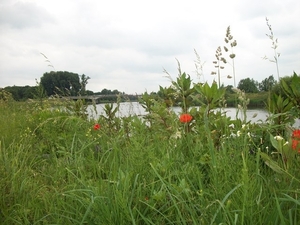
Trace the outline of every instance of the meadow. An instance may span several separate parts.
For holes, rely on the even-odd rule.
[[[104,106],[104,114],[97,118],[90,118],[87,113],[87,105],[82,101],[62,101],[62,98],[49,99],[44,97],[42,85],[37,87],[38,92],[35,99],[24,102],[15,102],[10,93],[0,89],[0,224],[7,225],[47,224],[110,225],[132,224],[137,225],[153,225],[182,224],[187,225],[214,224],[260,224],[267,225],[286,224],[293,225],[300,224],[300,127],[293,127],[300,114],[300,77],[296,73],[286,80],[279,76],[277,42],[267,19],[267,24],[271,34],[267,36],[271,39],[278,79],[279,92],[268,92],[266,108],[270,114],[267,120],[251,123],[245,114],[250,100],[243,91],[233,88],[235,95],[225,96],[226,89],[221,87],[221,71],[227,61],[222,55],[222,47],[217,47],[214,75],[218,76],[218,83],[193,83],[190,77],[179,69],[178,78],[171,80],[171,86],[167,88],[160,87],[160,96],[144,93],[139,100],[147,114],[142,116],[132,115],[118,117],[119,101],[115,104],[109,103]],[[237,44],[227,27],[224,50],[230,52],[229,59],[233,67],[234,87],[236,87],[233,49]],[[227,101],[245,116],[233,118],[227,116],[220,108],[226,108]],[[181,108],[179,115],[170,109],[175,105]]]
[[[300,130],[290,126],[299,113],[296,103],[292,104],[294,98],[281,102],[279,97],[269,103],[269,109],[274,111],[275,105],[282,106],[285,111],[271,114],[269,120],[250,124],[246,119],[232,119],[215,109],[227,103],[224,97],[225,91],[216,84],[192,84],[191,78],[182,72],[172,84],[176,93],[176,102],[181,102],[182,111],[179,116],[170,109],[172,102],[171,96],[154,100],[151,95],[145,93],[139,101],[148,113],[144,116],[131,115],[124,117],[117,117],[118,107],[111,104],[105,104],[105,114],[96,119],[89,119],[86,114],[86,105],[80,102],[43,99],[24,102],[14,102],[7,93],[3,92],[0,102],[0,189],[0,223],[5,225],[18,224],[103,224],[107,225],[118,224],[235,224],[300,224],[300,156]],[[243,92],[236,89],[239,97],[235,100],[239,110],[246,110],[248,101]],[[191,99],[199,101],[200,107],[194,108],[189,105]]]

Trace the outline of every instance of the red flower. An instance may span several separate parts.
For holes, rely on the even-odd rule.
[[[293,139],[292,142],[292,149],[295,150],[296,150],[296,148],[299,142],[298,140]]]
[[[180,122],[183,123],[188,123],[194,118],[189,114],[183,114],[181,115],[180,116]]]
[[[299,154],[300,152],[300,130],[294,130],[292,134],[292,149],[298,151]]]
[[[300,139],[300,130],[294,130],[292,134],[292,138],[295,138]]]
[[[95,124],[93,128],[95,129],[93,130],[97,130],[100,129],[100,125],[98,124],[99,123]]]

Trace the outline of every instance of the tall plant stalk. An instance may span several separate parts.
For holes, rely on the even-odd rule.
[[[217,73],[216,71],[212,71],[211,74],[212,75],[217,75],[218,77],[218,86],[220,89],[221,83],[221,70],[224,69],[224,65],[222,65],[227,63],[226,59],[222,56],[222,50],[220,46],[219,46],[216,51],[215,56],[217,60],[212,62],[214,63],[212,64],[215,64],[215,68],[217,69]]]
[[[271,47],[274,51],[274,60],[272,59],[270,59],[265,56],[264,59],[269,59],[269,61],[275,63],[276,65],[276,69],[277,73],[278,81],[280,80],[279,67],[278,63],[278,59],[280,55],[281,54],[277,52],[278,43],[278,39],[274,37],[274,35],[271,25],[270,26],[269,21],[267,17],[266,19],[266,23],[270,32],[270,34],[266,34],[267,38],[268,36],[272,42],[272,47]]]
[[[234,80],[234,87],[236,87],[236,79],[235,66],[234,59],[236,55],[234,54],[233,49],[236,45],[237,47],[237,41],[235,40],[233,40],[233,36],[232,36],[230,31],[230,27],[229,25],[226,31],[226,35],[225,40],[226,44],[229,44],[230,48],[230,52],[229,56],[232,61],[232,71],[233,75],[232,73]],[[227,47],[225,45],[224,48],[225,52],[228,52],[229,51]]]

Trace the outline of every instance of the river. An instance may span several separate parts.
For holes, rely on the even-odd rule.
[[[132,115],[140,115],[138,116],[146,115],[147,113],[143,107],[137,102],[121,102],[120,105],[119,111],[117,112],[117,116],[120,117],[126,117]],[[256,122],[264,122],[267,118],[269,114],[266,110],[260,109],[248,109],[246,112],[247,121]],[[97,114],[94,110],[94,107],[91,105],[88,106],[88,112],[90,117],[96,119],[101,115],[105,115],[104,109],[104,105],[106,104],[97,104],[96,106]],[[236,117],[237,108],[224,108],[226,109],[221,109],[225,111],[227,116],[232,118],[233,119],[237,118]],[[173,107],[174,112],[180,113],[181,109],[180,107]],[[300,120],[298,119],[294,125],[294,127],[299,128],[300,128]],[[242,113],[240,112],[239,111],[238,118],[242,119],[243,117]],[[118,105],[115,103],[113,103],[114,107]]]

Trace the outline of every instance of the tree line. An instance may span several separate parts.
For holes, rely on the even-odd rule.
[[[105,88],[101,91],[95,92],[86,89],[86,86],[90,77],[84,74],[80,75],[79,74],[65,71],[51,71],[43,74],[36,86],[28,86],[30,85],[22,86],[7,86],[2,89],[12,94],[13,100],[20,101],[24,101],[28,99],[32,99],[40,97],[48,97],[57,95],[60,96],[66,96],[103,95],[117,95],[123,92],[116,90],[109,90]]]
[[[246,93],[251,93],[266,92],[272,90],[273,88],[277,83],[278,82],[274,79],[273,75],[272,75],[267,78],[266,78],[259,83],[253,79],[248,78],[242,79],[239,82],[237,88],[245,92]]]
[[[81,75],[75,73],[64,71],[51,71],[43,74],[36,86],[9,86],[2,88],[6,91],[12,94],[12,97],[17,101],[23,101],[29,99],[33,99],[39,96],[48,97],[56,95],[63,96],[105,95],[116,95],[121,94],[125,95],[125,93],[117,90],[109,90],[105,88],[102,91],[96,92],[91,91],[86,89],[87,84],[90,77],[83,74]],[[250,78],[241,79],[238,84],[237,88],[247,93],[251,93],[266,92],[274,89],[277,93],[280,91],[277,82],[272,75],[265,79],[260,82],[255,81],[254,79]],[[229,85],[225,88],[230,92],[233,86]],[[283,77],[287,83],[289,83],[290,77]],[[132,98],[130,99],[136,99],[133,95]]]

